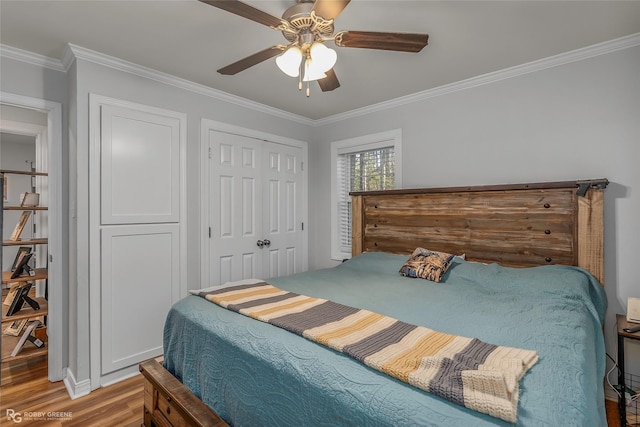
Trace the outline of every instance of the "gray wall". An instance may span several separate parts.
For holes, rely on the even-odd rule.
[[[406,105],[327,124],[315,129],[310,150],[310,192],[311,234],[310,269],[335,265],[330,259],[330,242],[326,233],[319,231],[330,229],[330,216],[327,208],[330,204],[330,142],[401,127],[403,138],[403,186],[407,188],[608,178],[611,183],[605,193],[605,281],[609,303],[606,328],[608,353],[616,357],[614,326],[616,313],[625,313],[627,297],[640,297],[640,286],[635,269],[640,248],[640,142],[640,46],[631,48],[423,100]],[[628,362],[635,365],[632,372],[640,373],[640,344],[628,343]]]

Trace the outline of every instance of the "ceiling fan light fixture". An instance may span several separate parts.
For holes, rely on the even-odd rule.
[[[286,75],[299,78],[299,89],[302,90],[303,76],[307,86],[307,96],[309,96],[309,82],[316,80],[322,92],[332,91],[341,86],[333,68],[337,60],[337,55],[335,51],[326,47],[324,42],[331,41],[340,47],[371,49],[405,52],[420,52],[428,43],[429,34],[342,30],[334,34],[334,22],[351,0],[296,0],[296,4],[286,9],[281,18],[272,15],[250,5],[241,0],[200,0],[201,2],[276,30],[280,31],[289,44],[285,46],[277,44],[217,70],[222,75],[233,75],[276,56],[276,64]],[[305,66],[304,73],[301,66]]]
[[[300,64],[303,56],[301,51],[297,46],[293,46],[286,50],[283,54],[276,57],[276,63],[282,72],[286,74],[291,77],[298,77],[300,72]]]
[[[307,82],[318,80],[326,77],[325,71],[320,67],[316,63],[312,58],[307,58],[305,61],[304,76],[302,81]]]
[[[337,60],[337,55],[336,51],[319,42],[314,42],[310,49],[310,55],[314,64],[316,68],[321,69],[323,73],[331,69],[335,64]]]

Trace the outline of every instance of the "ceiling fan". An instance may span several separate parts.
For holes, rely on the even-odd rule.
[[[278,67],[286,74],[292,77],[299,77],[299,89],[302,89],[303,82],[307,82],[306,96],[309,96],[309,82],[317,80],[322,92],[333,90],[341,86],[333,69],[337,56],[334,50],[325,46],[326,41],[332,41],[339,47],[361,48],[408,52],[419,52],[428,44],[428,34],[378,32],[364,31],[340,31],[334,34],[334,21],[351,0],[297,0],[296,4],[288,8],[280,19],[238,0],[198,0],[207,4],[267,26],[281,32],[289,43],[272,46],[217,70],[219,74],[234,75],[275,56]]]

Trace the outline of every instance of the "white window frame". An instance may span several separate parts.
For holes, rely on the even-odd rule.
[[[339,220],[338,215],[338,156],[341,154],[351,153],[393,146],[394,150],[394,168],[395,188],[402,188],[402,134],[401,129],[395,129],[393,130],[342,140],[331,142],[331,259],[340,261],[351,258],[351,254],[341,250],[338,235]]]

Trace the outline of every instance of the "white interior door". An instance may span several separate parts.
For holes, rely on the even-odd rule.
[[[302,271],[303,261],[303,241],[301,208],[302,174],[302,149],[298,147],[268,142],[258,139],[209,129],[207,136],[210,156],[209,191],[207,195],[209,206],[209,286],[249,278],[265,279]]]
[[[263,279],[293,274],[302,271],[303,250],[302,245],[302,222],[299,210],[302,186],[302,165],[300,148],[280,144],[265,142],[263,146],[263,161],[264,165],[263,180],[263,208],[266,213],[263,217],[263,242],[265,239],[270,243],[264,246],[265,267],[263,271]]]
[[[261,153],[261,141],[237,135],[222,132],[210,131],[209,137],[211,158],[210,163],[211,170],[209,187],[210,237],[210,280],[213,285],[247,278],[258,277],[262,274],[262,253],[256,243],[261,237],[262,198],[260,185],[262,172]]]

